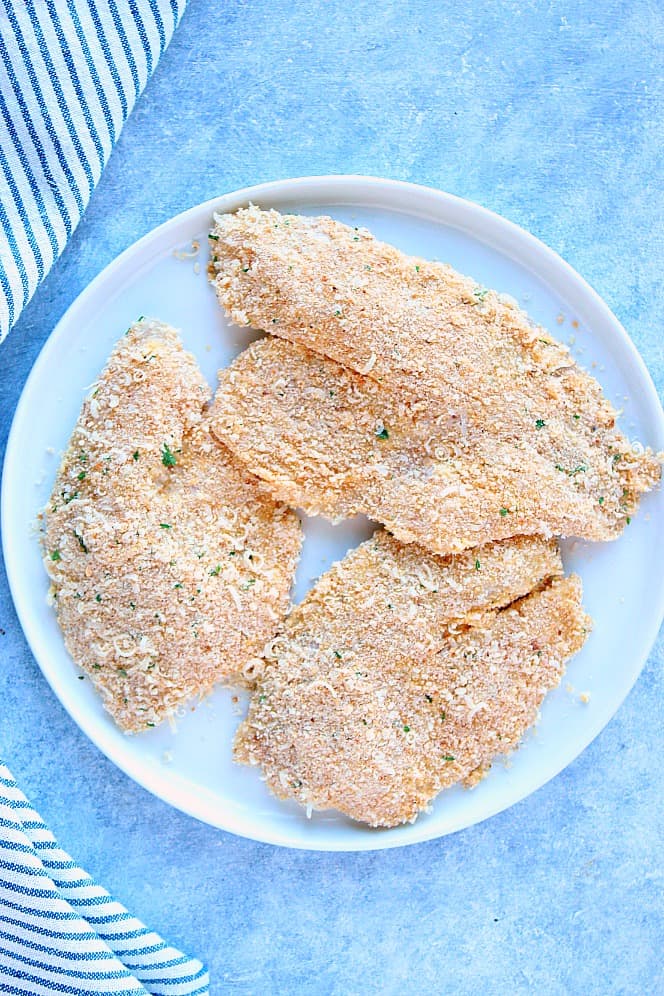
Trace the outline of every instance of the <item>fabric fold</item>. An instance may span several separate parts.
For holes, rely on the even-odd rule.
[[[66,245],[81,218],[127,118],[153,72],[184,12],[187,0],[112,0],[106,3],[89,0],[0,0],[0,338],[1,342]]]
[[[0,763],[0,978],[3,991],[36,996],[53,992],[121,996],[148,993],[158,996],[201,996],[209,992],[209,976],[204,964],[169,945],[161,936],[147,927],[101,887],[62,850],[49,829],[19,789],[7,766]]]

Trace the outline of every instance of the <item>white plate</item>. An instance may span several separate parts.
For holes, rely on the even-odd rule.
[[[511,223],[471,203],[431,189],[380,179],[336,176],[275,182],[229,194],[183,213],[140,240],[98,276],[67,312],[45,345],[24,388],[9,439],[3,476],[2,529],[7,571],[18,614],[37,661],[63,706],[97,746],[132,778],[169,803],[213,825],[255,839],[289,846],[329,850],[360,850],[396,846],[437,837],[476,823],[524,798],[570,763],[608,722],[636,680],[658,631],[664,600],[664,504],[662,492],[646,496],[640,512],[619,541],[609,545],[566,544],[565,565],[583,576],[586,606],[596,625],[583,651],[573,661],[561,687],[546,699],[539,724],[507,766],[498,762],[477,789],[450,789],[414,824],[387,831],[371,831],[328,812],[307,818],[297,805],[278,802],[269,795],[256,770],[237,766],[231,761],[231,742],[240,709],[229,690],[220,689],[194,711],[187,710],[174,733],[167,725],[131,738],[117,731],[87,681],[82,681],[66,652],[53,612],[46,606],[47,583],[34,530],[36,513],[48,498],[61,453],[75,424],[86,387],[95,379],[119,335],[141,314],[155,316],[177,327],[213,385],[217,371],[245,346],[251,337],[224,320],[205,275],[206,235],[213,210],[232,210],[251,201],[263,206],[309,213],[328,213],[349,223],[366,225],[380,238],[418,255],[446,260],[481,283],[511,294],[540,322],[563,340],[575,335],[574,351],[582,365],[592,368],[613,403],[624,409],[623,430],[660,449],[664,447],[664,417],[648,373],[623,328],[589,286],[551,250]],[[319,520],[306,521],[307,536],[297,582],[298,599],[319,573],[371,531],[365,519],[333,528]],[[174,250],[188,250],[196,238],[202,249],[196,258],[176,259]],[[579,699],[582,692],[591,693],[587,705]]]

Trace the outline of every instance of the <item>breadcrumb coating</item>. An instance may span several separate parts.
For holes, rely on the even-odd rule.
[[[595,379],[578,367],[568,351],[513,303],[442,264],[411,257],[375,239],[367,230],[352,228],[330,218],[287,215],[252,207],[214,217],[210,275],[221,303],[234,322],[258,328],[300,344],[373,381],[429,420],[447,420],[468,447],[485,446],[478,459],[504,468],[514,499],[542,492],[542,528],[549,533],[560,531],[593,540],[617,536],[637,507],[639,495],[655,486],[661,475],[661,458],[637,443],[633,445],[615,426],[616,414]],[[568,480],[555,483],[556,495],[563,489],[572,505],[576,496],[586,497],[587,519],[561,529],[553,505],[538,480],[545,464],[548,487],[556,474]],[[615,464],[622,487],[619,503],[603,490]],[[485,538],[504,533],[491,529]],[[515,521],[514,534],[523,530]]]
[[[582,646],[590,622],[581,610],[581,586],[578,578],[561,579],[562,566],[555,546],[538,539],[521,538],[493,544],[453,557],[439,558],[413,545],[403,546],[381,530],[334,566],[287,618],[284,630],[269,647],[247,717],[236,734],[235,755],[240,762],[261,766],[267,784],[279,798],[292,798],[313,809],[334,809],[371,826],[392,826],[414,820],[441,790],[457,782],[476,783],[497,755],[511,752],[534,721],[546,692],[559,683],[566,661]]]
[[[457,419],[424,412],[381,385],[299,345],[269,337],[253,344],[219,375],[219,386],[211,412],[212,430],[279,499],[333,520],[361,512],[382,523],[402,541],[419,543],[438,553],[456,552],[490,540],[525,534],[572,535],[604,540],[618,536],[636,498],[626,487],[627,462],[583,448],[584,472],[565,473],[532,449],[528,454],[474,424],[462,426]]]
[[[215,683],[245,681],[251,675],[251,662],[276,630],[289,605],[289,594],[301,543],[301,529],[295,514],[270,500],[257,480],[210,434],[206,406],[211,393],[192,356],[183,349],[176,331],[158,321],[138,321],[115,347],[106,367],[84,404],[59,470],[50,501],[43,513],[44,563],[52,581],[51,598],[71,657],[92,680],[106,707],[121,728],[131,733],[154,726],[191,699],[207,694]]]

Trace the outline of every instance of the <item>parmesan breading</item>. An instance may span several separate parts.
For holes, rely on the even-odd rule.
[[[85,401],[43,517],[42,541],[55,611],[71,656],[92,680],[114,720],[127,732],[154,726],[191,699],[205,695],[216,682],[242,681],[251,676],[251,662],[273,635],[288,608],[289,594],[302,539],[297,516],[265,495],[260,483],[211,435],[205,408],[211,393],[192,356],[185,352],[175,331],[157,321],[139,321],[116,346],[101,377]]]
[[[566,473],[536,451],[521,450],[474,423],[461,425],[459,419],[428,413],[385,387],[299,345],[268,337],[247,348],[228,369],[222,370],[211,416],[212,431],[258,476],[265,481],[276,498],[333,520],[361,512],[380,522],[405,543],[415,541],[438,553],[455,552],[490,540],[525,534],[572,535],[608,540],[619,534],[637,498],[628,488],[628,459],[617,461],[610,454],[597,454],[582,436],[574,457],[585,469]]]
[[[370,233],[327,218],[287,215],[252,207],[216,217],[212,233],[210,275],[221,303],[234,322],[259,328],[302,345],[371,380],[429,421],[447,422],[471,455],[479,445],[478,462],[506,473],[504,507],[513,513],[515,502],[540,495],[543,530],[570,532],[589,540],[615,537],[634,512],[640,495],[660,480],[661,459],[637,443],[634,447],[615,426],[616,414],[596,380],[578,367],[568,351],[513,304],[443,264],[408,256],[374,238]],[[575,528],[557,524],[555,504],[562,490],[578,511],[570,513]],[[622,484],[620,502],[604,492],[605,481]],[[505,534],[490,522],[486,538]],[[520,523],[510,519],[513,534],[523,530]],[[618,478],[611,474],[612,464],[621,464]],[[553,484],[556,500],[546,489]]]
[[[373,826],[392,826],[415,819],[440,790],[456,782],[475,783],[497,755],[512,751],[535,718],[546,692],[559,682],[566,660],[582,646],[589,622],[581,610],[579,580],[559,578],[562,568],[555,546],[538,539],[517,539],[493,544],[453,557],[439,558],[414,545],[403,546],[381,530],[333,567],[287,618],[283,632],[270,644],[248,714],[235,737],[235,757],[241,762],[261,766],[269,788],[280,798],[292,798],[314,809],[333,809]]]

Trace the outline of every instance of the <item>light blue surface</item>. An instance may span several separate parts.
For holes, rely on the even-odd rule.
[[[96,273],[136,238],[185,207],[228,190],[271,178],[333,172],[363,172],[426,183],[477,201],[529,229],[563,255],[599,291],[634,338],[661,393],[664,386],[662,98],[661,61],[664,21],[660,5],[646,0],[629,3],[369,3],[225,3],[191,0],[181,26],[126,128],[83,221],[69,247],[0,351],[0,438],[3,448],[14,408],[31,365],[57,319]],[[662,639],[619,714],[578,760],[535,795],[485,824],[429,844],[374,854],[312,854],[259,845],[210,829],[169,808],[130,782],[86,740],[57,703],[28,651],[4,584],[0,590],[1,714],[0,748],[19,782],[69,852],[137,915],[178,945],[210,963],[214,993],[425,993],[649,994],[664,990],[662,970]]]

